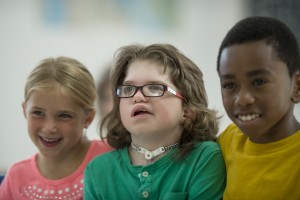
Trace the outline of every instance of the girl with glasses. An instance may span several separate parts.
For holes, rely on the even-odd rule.
[[[84,187],[84,199],[121,199],[125,200],[140,199],[206,199],[222,199],[223,191],[226,183],[224,161],[219,147],[215,140],[218,129],[216,113],[209,109],[201,71],[194,63],[173,46],[168,44],[154,44],[149,46],[135,45],[124,46],[117,51],[115,62],[111,74],[111,79],[115,94],[114,99],[114,108],[103,120],[101,124],[101,137],[108,140],[109,144],[117,150],[99,156],[88,165],[85,172]]]

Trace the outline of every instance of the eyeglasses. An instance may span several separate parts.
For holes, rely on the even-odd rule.
[[[164,95],[165,91],[167,91],[178,97],[182,99],[184,99],[184,98],[181,94],[176,92],[176,91],[165,85],[159,84],[148,84],[141,86],[127,85],[123,85],[117,86],[116,91],[115,89],[117,97],[122,98],[128,98],[132,97],[136,94],[139,89],[141,89],[142,94],[146,97],[159,97]]]

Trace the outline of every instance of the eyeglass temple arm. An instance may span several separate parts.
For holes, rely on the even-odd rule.
[[[167,87],[167,91],[182,99],[185,100],[183,96],[179,93],[178,93],[174,90],[169,87]]]

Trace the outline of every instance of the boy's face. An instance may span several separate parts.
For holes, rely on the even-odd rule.
[[[221,83],[222,98],[225,110],[230,118],[241,130],[245,135],[249,136],[250,140],[257,143],[265,143],[279,140],[292,134],[300,127],[293,116],[293,108],[294,104],[291,100],[295,86],[295,76],[290,78],[287,65],[278,58],[272,47],[261,41],[234,45],[224,49],[221,54],[220,61],[219,75]]]
[[[137,145],[146,147],[147,145],[152,144],[165,146],[167,144],[172,144],[178,141],[181,136],[182,128],[181,123],[184,118],[184,110],[182,106],[182,99],[166,91],[162,97],[145,97],[142,93],[140,88],[133,97],[120,99],[120,114],[123,125],[131,134],[133,142]],[[168,71],[164,73],[164,67],[158,63],[149,61],[135,61],[128,66],[123,85],[127,85],[142,86],[146,84],[162,84],[168,86],[176,91],[176,88],[170,79]]]

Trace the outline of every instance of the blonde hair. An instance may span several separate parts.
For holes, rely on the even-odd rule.
[[[54,88],[60,89],[64,94],[72,99],[76,103],[81,107],[88,112],[89,111],[94,110],[94,105],[96,97],[96,92],[95,83],[93,78],[91,74],[85,66],[76,60],[71,58],[65,57],[60,57],[56,58],[48,58],[41,61],[38,66],[33,69],[28,77],[25,87],[25,91],[24,96],[25,102],[27,101],[33,91],[43,91]]]
[[[184,96],[183,107],[192,110],[194,114],[193,118],[186,121],[183,125],[183,130],[180,142],[180,151],[179,156],[183,156],[188,152],[193,149],[195,142],[200,141],[215,140],[218,129],[218,119],[215,111],[208,108],[207,96],[203,80],[203,75],[201,71],[194,62],[193,62],[172,45],[168,44],[154,44],[149,46],[135,45],[131,45],[122,47],[116,51],[115,58],[115,63],[111,72],[111,79],[113,88],[122,84],[126,76],[128,66],[133,62],[139,60],[149,60],[164,65],[164,71],[168,70],[171,80],[179,92]],[[119,112],[119,105],[120,99],[114,96],[114,107],[111,113],[104,118],[101,124],[100,131],[102,138],[107,138],[109,144],[117,149],[127,146],[131,143],[131,135],[125,128],[122,123]]]

